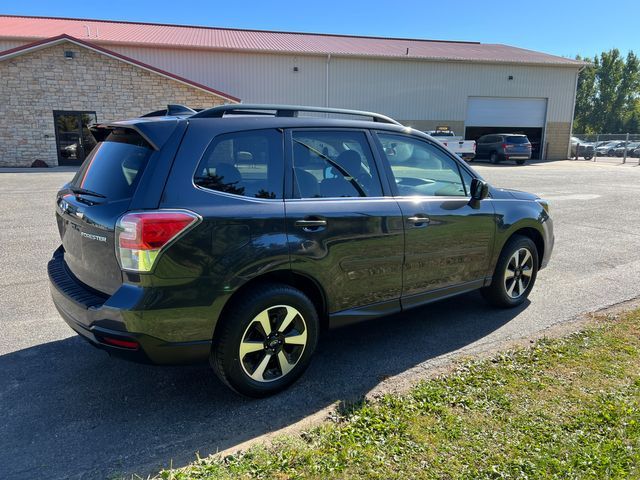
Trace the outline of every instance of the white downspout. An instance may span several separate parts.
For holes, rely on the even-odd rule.
[[[329,107],[329,102],[330,74],[330,70],[331,54],[327,54],[326,67],[326,83],[325,88],[326,86],[325,93],[325,107]]]

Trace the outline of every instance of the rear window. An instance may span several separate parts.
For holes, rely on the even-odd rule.
[[[506,137],[506,143],[517,144],[526,144],[530,142],[526,136],[510,136]]]
[[[147,142],[135,131],[124,129],[114,129],[106,139],[98,144],[84,162],[72,182],[75,186],[104,195],[110,200],[118,200],[131,198],[149,158],[153,151]]]

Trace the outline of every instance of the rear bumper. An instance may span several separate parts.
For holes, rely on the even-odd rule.
[[[531,158],[531,153],[505,153],[504,156],[505,160],[530,160]]]
[[[58,311],[67,324],[78,334],[94,346],[108,352],[109,354],[142,363],[163,364],[180,364],[197,363],[207,361],[212,341],[196,341],[174,342],[165,341],[147,333],[128,331],[124,313],[140,316],[141,312],[135,312],[135,292],[125,286],[110,297],[104,296],[90,289],[78,281],[67,269],[63,257],[63,251],[60,247],[54,254],[48,265],[48,271],[52,299]],[[136,345],[126,348],[115,344],[127,344]]]

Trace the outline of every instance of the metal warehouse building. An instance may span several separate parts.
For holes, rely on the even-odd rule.
[[[230,102],[299,104],[351,108],[381,112],[419,130],[429,130],[443,124],[472,140],[483,134],[502,131],[527,133],[541,159],[567,158],[578,74],[583,62],[499,44],[262,31],[73,19],[0,16],[0,166],[29,166],[37,158],[51,165],[79,164],[93,146],[86,124],[134,116],[162,108],[169,103],[182,103],[197,109]]]

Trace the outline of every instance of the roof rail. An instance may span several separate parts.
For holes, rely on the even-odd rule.
[[[345,109],[324,107],[268,104],[229,104],[215,107],[204,110],[195,114],[190,118],[220,118],[226,115],[270,115],[278,117],[297,117],[300,112],[315,112],[370,117],[375,122],[394,124],[401,125],[399,122],[387,116],[373,112]]]
[[[176,116],[193,115],[197,111],[183,105],[173,104],[169,104],[166,109],[159,110],[147,113],[141,116],[141,118],[148,117],[171,116]]]

